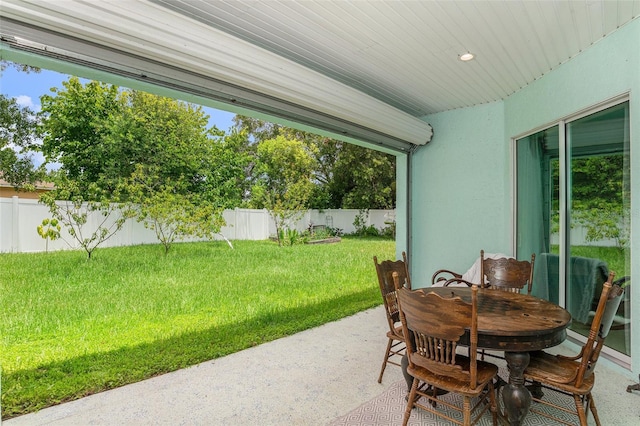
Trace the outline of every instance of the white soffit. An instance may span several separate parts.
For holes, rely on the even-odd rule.
[[[0,12],[2,19],[1,31],[4,45],[101,69],[206,97],[264,112],[349,137],[403,151],[430,141],[433,131],[428,124],[355,89],[287,59],[194,20],[190,20],[167,9],[145,1],[89,2],[73,0],[51,2],[4,0]]]
[[[255,1],[251,0],[149,0],[165,7],[287,58],[370,95],[415,117],[497,101],[505,98],[576,56],[596,42],[640,15],[640,0],[440,0],[418,1],[411,0],[339,1],[311,0],[300,1],[284,0]],[[466,52],[475,53],[475,59],[464,63],[457,59]]]

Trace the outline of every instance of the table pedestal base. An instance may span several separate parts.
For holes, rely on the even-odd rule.
[[[509,371],[509,381],[503,388],[502,393],[502,397],[506,416],[510,425],[513,426],[520,425],[528,411],[531,404],[531,394],[528,389],[524,386],[524,371],[528,365],[530,360],[530,356],[528,352],[505,352],[505,357]]]

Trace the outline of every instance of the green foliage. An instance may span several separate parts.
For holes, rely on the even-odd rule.
[[[132,201],[136,203],[134,207],[138,210],[137,220],[143,222],[145,227],[154,231],[156,236],[163,246],[165,255],[169,252],[171,245],[178,239],[193,236],[211,239],[226,224],[222,215],[223,208],[217,207],[201,199],[198,195],[184,189],[190,184],[182,175],[175,181],[170,178],[161,178],[158,167],[145,167],[139,166],[128,181],[127,190]]]
[[[343,143],[338,145],[340,149],[333,170],[332,178],[328,187],[332,199],[340,199],[338,208],[353,209],[391,209],[395,207],[396,183],[395,179],[396,169],[394,156],[351,144]]]
[[[322,136],[242,116],[236,116],[234,122],[236,127],[246,133],[255,144],[268,139],[274,139],[279,136],[300,141],[305,145],[315,162],[313,169],[313,188],[307,204],[307,208],[318,209],[338,208],[377,209],[387,209],[395,207],[395,156]]]
[[[280,245],[285,246],[291,246],[296,244],[300,244],[304,243],[307,239],[307,237],[300,233],[298,230],[294,229],[287,228],[285,229],[280,229],[278,239]]]
[[[0,255],[0,295],[0,364],[3,368],[1,406],[3,420],[59,403],[145,379],[229,354],[347,316],[382,303],[371,258],[393,258],[396,245],[391,241],[344,238],[340,244],[322,245],[298,245],[279,249],[267,241],[238,241],[232,256],[224,242],[177,243],[167,256],[160,255],[156,245],[105,248],[90,262],[85,262],[76,251]]]
[[[0,94],[0,179],[3,179],[19,188],[26,184],[32,184],[44,177],[44,167],[36,168],[32,159],[34,152],[37,148],[36,137],[36,114],[27,107],[22,107],[13,99]]]
[[[576,209],[589,208],[601,208],[608,204],[616,206],[621,205],[626,195],[630,195],[628,189],[629,179],[624,176],[625,162],[630,160],[622,154],[595,156],[571,159],[572,200]]]
[[[53,95],[41,95],[42,109],[40,113],[43,139],[42,150],[48,162],[58,162],[68,179],[76,182],[78,195],[90,200],[87,194],[90,185],[107,193],[112,190],[121,176],[127,176],[121,169],[128,166],[127,154],[119,144],[112,125],[114,117],[122,115],[126,105],[127,96],[119,91],[118,87],[93,81],[83,85],[77,77],[70,77],[68,81],[63,82],[64,89],[51,88]]]
[[[48,252],[48,244],[49,240],[53,241],[60,238],[61,227],[58,220],[54,218],[53,219],[45,218],[40,225],[37,226],[37,233],[46,241],[45,245],[46,247],[45,252]]]
[[[630,227],[629,212],[630,199],[629,176],[625,176],[625,161],[630,161],[622,153],[617,155],[597,156],[574,159],[572,163],[572,222],[587,228],[586,241],[596,241],[604,239],[612,239],[616,241],[618,247],[622,249],[629,246]]]
[[[571,196],[572,203],[571,210],[571,227],[581,226],[586,229],[586,241],[591,242],[607,239],[615,240],[618,248],[622,249],[629,246],[630,228],[630,182],[628,174],[625,174],[625,163],[629,161],[628,155],[622,154],[595,156],[572,159],[571,166],[572,191]],[[559,186],[558,165],[553,165],[553,180],[555,195],[551,221],[552,225],[552,232],[559,232],[558,201]]]
[[[397,223],[393,222],[387,225],[380,230],[380,236],[391,239],[395,240],[396,234],[396,224]]]
[[[79,195],[87,199],[90,185],[107,195],[121,188],[121,182],[131,178],[138,166],[152,169],[160,181],[179,182],[181,194],[198,194],[199,199],[216,207],[232,208],[241,205],[248,187],[246,176],[250,156],[242,151],[242,147],[246,145],[246,135],[236,132],[227,136],[216,128],[208,129],[208,118],[202,107],[139,91],[122,90],[116,86],[91,81],[83,85],[77,77],[71,77],[63,85],[63,89],[52,88],[54,95],[42,96],[42,113],[43,151],[49,161],[55,161],[61,164],[60,172],[77,183]]]
[[[218,141],[222,139],[222,135],[217,129],[207,130],[208,118],[201,107],[139,91],[126,92],[128,101],[126,109],[112,122],[113,132],[118,139],[113,142],[118,144],[118,157],[111,160],[116,166],[124,162],[127,166],[116,174],[120,177],[129,178],[139,165],[154,171],[154,175],[162,181],[167,180],[180,183],[181,194],[194,193],[210,200],[216,199],[219,194],[213,192],[219,183],[226,181],[224,165],[215,156]]]
[[[630,228],[629,223],[629,210],[613,206],[606,205],[601,208],[594,208],[586,210],[581,210],[572,212],[572,220],[581,225],[585,228],[587,232],[585,237],[586,241],[591,242],[606,239],[611,239],[615,241],[618,248],[622,250],[629,247]]]
[[[380,234],[377,228],[373,225],[367,225],[368,221],[369,213],[367,209],[361,209],[354,219],[353,226],[354,224],[355,230],[354,235],[361,237],[372,237],[379,236]]]
[[[283,127],[279,125],[255,118],[241,115],[236,115],[233,119],[234,125],[237,129],[248,135],[250,135],[253,143],[258,143],[264,140],[273,139],[283,134],[282,131]]]
[[[309,223],[307,230],[302,234],[310,240],[319,240],[334,237],[339,237],[343,235],[343,230],[339,228],[322,226],[316,227],[313,223]]]
[[[340,237],[344,235],[344,230],[340,228],[332,227],[327,227],[327,232],[332,236]]]
[[[252,190],[252,208],[264,208],[268,210],[275,223],[279,246],[283,243],[280,237],[283,229],[288,228],[291,222],[301,217],[306,209],[306,204],[312,190],[313,184],[311,180],[313,165],[313,159],[300,141],[279,137],[260,142],[257,148],[254,172],[255,180]]]
[[[248,187],[246,173],[251,157],[241,150],[246,144],[246,135],[236,132],[227,136],[215,128],[207,130],[208,118],[201,107],[139,91],[121,90],[117,87],[94,81],[83,84],[75,77],[70,77],[62,89],[51,89],[54,94],[42,96],[43,151],[49,160],[59,162],[61,167],[56,176],[56,184],[62,188],[51,196],[72,201],[66,211],[57,213],[71,233],[90,254],[95,246],[119,230],[126,219],[136,214],[146,227],[154,230],[166,253],[176,239],[191,236],[210,238],[224,225],[222,209],[240,206]],[[122,211],[122,217],[104,222],[114,224],[112,228],[101,227],[89,238],[79,237],[82,225],[87,221],[86,213],[98,210],[106,218]],[[47,202],[51,209],[61,210],[50,198]],[[82,213],[78,208],[83,202],[88,203]]]
[[[231,209],[242,205],[250,191],[250,173],[255,161],[253,156],[247,148],[247,134],[240,132],[232,131],[223,137],[219,137],[212,141],[211,149],[202,182],[202,193],[208,193],[207,199],[211,202],[220,207]]]
[[[367,225],[369,215],[368,210],[362,210],[358,211],[360,212],[355,216],[353,223],[354,226],[357,234],[361,232]]]

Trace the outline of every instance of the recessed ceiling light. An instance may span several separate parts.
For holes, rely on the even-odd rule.
[[[469,61],[473,59],[474,59],[474,55],[471,53],[467,52],[459,56],[459,59],[462,61]]]

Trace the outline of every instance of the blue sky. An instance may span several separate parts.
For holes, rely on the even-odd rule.
[[[62,82],[68,80],[68,75],[52,71],[43,70],[39,73],[26,73],[20,72],[12,68],[8,68],[1,73],[0,84],[1,93],[8,97],[16,98],[18,103],[24,106],[28,106],[35,111],[39,111],[40,107],[40,96],[50,93],[50,88],[55,87],[62,88]],[[233,125],[232,119],[236,114],[207,107],[203,107],[204,111],[210,116],[209,122],[210,126],[216,125],[217,129],[228,131]]]

